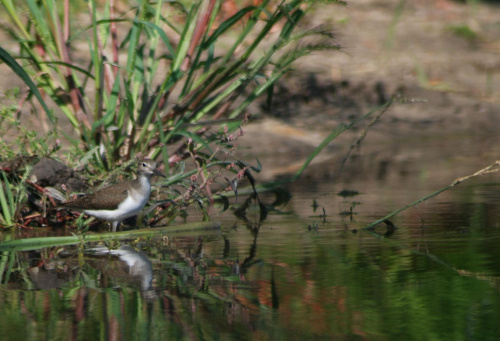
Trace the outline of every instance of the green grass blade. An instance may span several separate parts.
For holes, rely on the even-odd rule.
[[[220,25],[204,43],[201,48],[206,49],[211,45],[217,41],[221,35],[227,31],[242,19],[248,13],[253,11],[257,8],[253,6],[249,6],[240,10],[235,14],[226,20],[222,23]]]
[[[5,184],[6,184],[7,194],[6,192],[7,196],[8,204],[11,210],[10,214],[12,215],[10,216],[15,218],[15,212],[17,207],[17,203],[14,200],[13,194],[12,187],[8,181],[7,176],[5,172],[2,172],[3,179]]]
[[[356,124],[370,116],[379,110],[383,110],[389,107],[393,102],[392,100],[372,110],[366,114],[360,117],[349,124],[342,124],[328,135],[322,142],[309,156],[308,158],[302,166],[296,173],[289,182],[295,181],[303,172],[317,155],[332,141],[345,131],[349,129]]]
[[[224,66],[234,54],[236,50],[250,33],[258,21],[261,14],[265,7],[269,2],[269,0],[264,0],[260,5],[260,6],[256,8],[245,26],[243,31],[238,37],[234,44],[232,46],[227,52],[222,62]],[[242,58],[241,61],[245,61]]]
[[[145,237],[159,235],[181,234],[196,231],[197,233],[208,230],[220,230],[220,222],[201,222],[199,223],[191,223],[180,225],[129,231],[95,234],[78,235],[59,237],[51,237],[29,238],[5,241],[0,243],[0,252],[9,251],[24,251],[35,250],[49,247],[69,245],[73,245],[85,242],[107,241],[112,240],[134,239],[140,237]]]
[[[242,77],[236,80],[225,89],[221,92],[201,109],[197,112],[195,117],[190,122],[195,122],[202,118],[205,115],[214,108],[226,98],[230,96],[243,84],[244,80]],[[230,119],[237,117],[237,115],[230,115]]]
[[[175,55],[175,51],[171,44],[170,45],[170,40],[163,29],[160,27],[150,22],[145,21],[141,20],[136,20],[138,24],[139,23],[145,26],[154,30],[159,36],[173,57]]]
[[[107,105],[106,103],[107,110],[105,115],[100,120],[93,123],[92,128],[92,134],[96,133],[96,129],[102,125],[109,127],[114,121],[116,111],[117,113],[116,107],[120,90],[120,78],[119,74],[118,74],[112,89],[111,94],[107,100]],[[120,125],[117,126],[120,127]]]
[[[12,57],[7,51],[0,47],[0,59],[18,75],[30,89],[31,91],[36,97],[40,103],[47,114],[52,123],[55,124],[55,119],[52,112],[48,108],[44,100],[37,87],[28,74],[24,70]]]
[[[29,40],[33,40],[29,32],[27,31],[18,15],[17,16],[18,12],[15,7],[12,1],[13,0],[2,0],[1,2],[4,6],[6,8],[7,12],[16,25],[17,29],[21,30],[22,33],[25,39]]]
[[[0,284],[5,283],[7,283],[8,279],[10,275],[13,264],[13,262],[15,254],[11,252],[7,251],[5,251],[0,253]],[[10,241],[12,236],[8,235],[5,237],[5,241]]]
[[[131,22],[131,20],[129,19],[101,19],[96,21],[96,26],[105,25],[112,23]],[[88,30],[93,28],[94,24],[92,23],[69,37],[68,42],[70,42],[75,39],[83,35],[87,35],[88,33],[87,32]]]
[[[195,142],[201,145],[205,148],[211,153],[213,153],[213,152],[210,147],[205,140],[198,135],[188,131],[182,130],[178,132],[174,135],[178,135],[183,136],[189,139],[191,139]]]
[[[146,86],[152,88],[159,64],[159,60],[157,54],[160,36],[172,56],[174,51],[163,29],[159,26],[161,21],[161,16],[162,2],[158,1],[156,4],[155,8],[148,6],[148,10],[154,14],[153,21],[152,23],[145,21],[144,25],[146,32],[150,35],[149,42],[149,51],[148,56],[146,60],[148,77],[146,82]]]
[[[167,91],[182,77],[182,73],[180,70],[176,70],[168,76],[165,79],[160,88],[159,94],[163,94],[166,90]],[[152,120],[154,113],[155,113],[162,96],[156,96],[152,104],[143,126],[149,126]],[[138,140],[140,145],[144,146],[144,142],[149,142],[149,138],[145,141],[145,137],[148,132],[148,129],[142,129],[139,136]],[[175,127],[166,138],[167,142],[171,138],[171,134],[177,129]],[[150,136],[153,134],[155,129],[151,129]]]
[[[38,64],[56,65],[60,65],[71,69],[79,72],[92,79],[95,79],[93,75],[91,73],[84,69],[75,65],[68,63],[60,61],[44,61],[46,62],[41,62]]]
[[[11,252],[5,251],[6,252],[2,252],[0,256],[0,284],[4,283],[4,278],[6,278],[8,277],[8,273],[7,275],[4,275],[6,271],[7,267],[7,264],[10,257]]]
[[[47,24],[49,23],[48,18],[45,17],[40,10],[40,6],[38,1],[34,0],[27,0],[28,7],[30,11],[31,20],[34,26],[39,38],[43,43],[46,48],[47,46],[46,52],[56,51],[53,38],[50,29]]]
[[[97,22],[97,15],[96,0],[91,0],[89,4],[91,12],[92,23],[93,43],[92,59],[93,63],[95,80],[95,94],[94,117],[94,121],[98,121],[100,119],[101,109],[100,105],[101,103],[101,97],[102,93],[101,88],[102,84],[101,83],[102,79],[101,74],[102,70],[101,68],[102,64],[101,62],[98,43],[99,41]]]
[[[168,177],[170,174],[170,166],[168,160],[169,160],[168,151],[168,142],[165,138],[165,133],[163,128],[163,124],[161,119],[160,118],[157,122],[159,134],[161,145],[161,149],[162,157],[164,161],[165,173]],[[153,155],[159,153],[157,148],[154,153]]]
[[[186,19],[186,23],[178,46],[177,51],[172,64],[172,70],[176,70],[179,69],[183,62],[189,48],[191,41],[197,22],[198,10],[200,7],[200,5],[193,4],[190,10]]]
[[[11,226],[13,225],[11,213],[11,208],[8,202],[4,192],[3,184],[0,183],[0,203],[2,210],[3,215],[3,219],[6,225]],[[2,170],[2,175],[4,180],[5,188],[8,192],[10,189],[10,185],[6,178],[5,174]]]

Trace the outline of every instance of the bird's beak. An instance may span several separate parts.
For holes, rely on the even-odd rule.
[[[153,169],[153,174],[158,175],[156,176],[160,176],[166,178],[166,174],[165,176],[163,173],[156,169]]]

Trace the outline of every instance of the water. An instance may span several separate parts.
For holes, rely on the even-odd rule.
[[[340,178],[331,179],[328,167],[315,166],[313,172],[288,188],[293,195],[288,204],[269,212],[266,220],[259,223],[258,206],[250,207],[246,221],[237,218],[229,211],[212,219],[222,221],[222,230],[192,235],[132,241],[115,246],[114,255],[102,255],[102,249],[78,253],[77,247],[58,247],[30,252],[4,253],[0,263],[5,270],[0,288],[0,340],[93,340],[97,339],[150,340],[301,340],[305,339],[430,340],[498,340],[500,336],[500,185],[496,174],[475,178],[403,212],[391,219],[398,229],[390,233],[382,223],[373,232],[362,229],[373,221],[450,183],[456,177],[468,174],[488,164],[485,160],[467,158],[441,162],[430,169],[424,158],[410,164],[395,163],[382,174],[357,165],[358,174],[349,168]],[[360,192],[355,196],[344,198],[336,194],[345,189]],[[275,199],[272,194],[262,195],[263,201],[269,204]]]

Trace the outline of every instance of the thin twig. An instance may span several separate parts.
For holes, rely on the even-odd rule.
[[[377,225],[387,219],[389,219],[401,212],[420,203],[438,195],[439,194],[465,181],[475,177],[491,173],[498,172],[500,168],[494,168],[500,165],[500,161],[496,161],[490,165],[470,175],[460,177],[454,180],[451,184],[440,189],[432,193],[397,210],[373,222],[363,229],[373,229]]]
[[[355,143],[351,145],[349,150],[346,155],[342,161],[339,171],[339,175],[341,173],[346,162],[349,158],[351,154],[354,149],[355,148],[360,145],[363,140],[366,136],[368,132],[368,131],[380,118],[389,108],[392,104],[394,102],[390,101],[388,105],[383,108],[382,109],[379,114],[376,115],[362,131],[359,136]]]

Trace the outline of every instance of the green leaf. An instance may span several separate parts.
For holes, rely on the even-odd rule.
[[[48,108],[39,91],[37,87],[30,77],[18,63],[14,59],[7,51],[0,47],[0,59],[16,73],[24,82],[30,89],[31,91],[36,97],[40,103],[47,114],[52,123],[55,124],[55,119],[52,113]]]
[[[33,24],[37,33],[39,37],[43,42],[46,46],[55,51],[55,46],[53,38],[50,30],[47,24],[50,23],[50,19],[43,16],[42,12],[40,10],[39,6],[38,1],[32,0],[28,0],[27,3],[30,10],[31,17],[30,18],[31,23]]]
[[[154,29],[159,35],[172,56],[175,56],[175,51],[171,44],[169,39],[165,33],[165,31],[156,25],[152,23],[145,21],[137,20],[133,20],[135,21],[146,26],[147,27]]]
[[[218,213],[220,214],[226,211],[229,207],[229,200],[226,196],[219,194],[216,195],[220,198],[216,199],[217,201],[221,201],[223,205],[223,209]]]
[[[302,17],[304,16],[305,12],[300,9],[297,9],[289,18],[288,16],[289,19],[285,24],[282,29],[280,34],[280,38],[285,39],[287,39],[291,34],[293,30]]]
[[[203,44],[201,48],[206,49],[211,45],[216,42],[220,35],[221,35],[225,32],[240,20],[248,13],[253,11],[257,8],[254,6],[249,6],[239,11],[231,17],[224,21],[214,32]]]
[[[3,219],[6,225],[11,226],[13,225],[11,214],[11,208],[7,200],[4,192],[3,185],[4,184],[0,183],[0,205],[2,209],[3,217],[0,215]],[[7,180],[4,172],[2,172],[3,177],[5,185],[5,188],[8,192],[10,189],[9,182],[5,180]]]
[[[79,72],[92,79],[95,79],[93,75],[91,73],[84,69],[69,63],[64,62],[60,61],[47,61],[43,62],[39,62],[39,64],[56,65],[61,65]]]
[[[262,165],[260,161],[258,160],[260,159],[256,159],[257,163],[257,167],[253,166],[251,166],[251,169],[258,173],[260,173],[262,169]]]
[[[172,71],[179,69],[184,60],[188,50],[197,22],[197,13],[200,6],[195,3],[192,6],[186,19],[186,23],[183,30],[177,49],[177,52],[173,61],[171,68]]]
[[[202,145],[211,153],[213,152],[210,147],[203,138],[202,138],[198,135],[194,133],[192,133],[188,131],[180,131],[175,134],[175,135],[179,135],[184,136],[193,140],[193,141]]]

